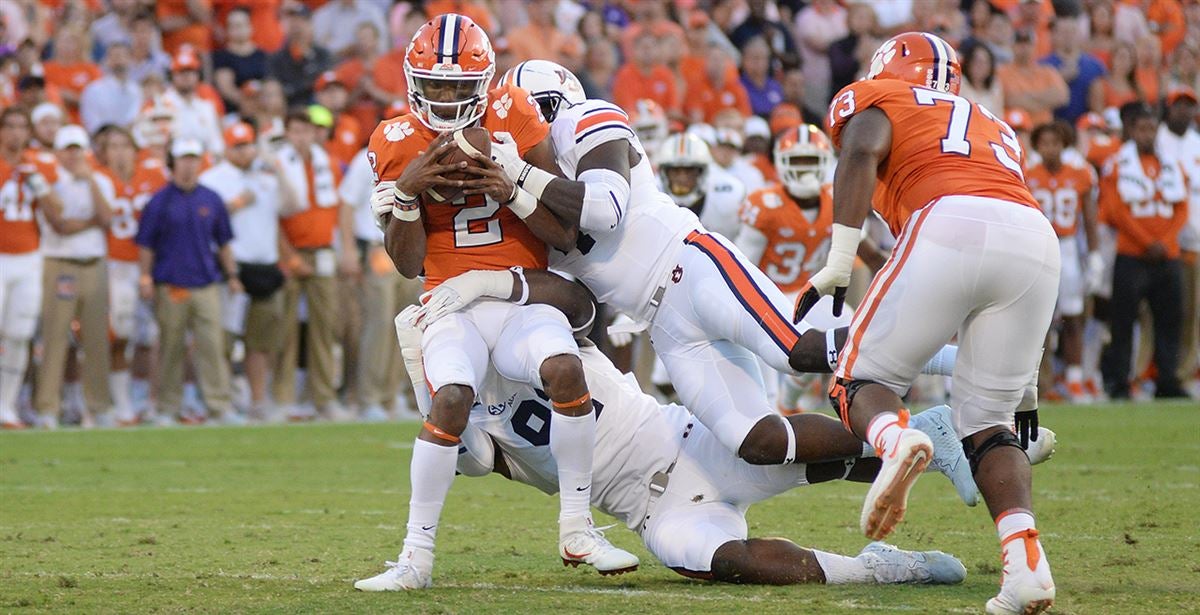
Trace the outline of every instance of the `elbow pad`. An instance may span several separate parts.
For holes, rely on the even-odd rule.
[[[606,169],[589,169],[578,175],[579,180],[585,183],[585,193],[580,215],[579,229],[588,232],[609,232],[615,229],[623,217],[628,206],[630,195],[630,186],[628,181],[617,172]]]
[[[476,425],[469,422],[461,436],[461,442],[458,455],[456,468],[457,472],[466,476],[475,477],[485,476],[493,471],[494,465],[495,450],[491,437]]]

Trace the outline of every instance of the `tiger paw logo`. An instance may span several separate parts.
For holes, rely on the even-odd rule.
[[[384,134],[386,139],[391,142],[397,142],[415,133],[410,121],[406,121],[398,124],[393,124],[386,126]]]
[[[774,209],[782,206],[782,200],[778,194],[771,192],[763,195],[762,200],[764,207],[768,209]]]
[[[871,62],[871,66],[867,78],[872,79],[881,73],[885,65],[889,63],[894,57],[896,53],[896,40],[889,40],[875,52]]]
[[[500,99],[493,102],[492,107],[498,119],[506,119],[508,112],[512,105],[512,100],[508,93],[504,93]]]

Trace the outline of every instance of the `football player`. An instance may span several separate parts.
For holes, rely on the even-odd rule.
[[[443,163],[464,127],[479,126],[511,135],[518,155],[549,169],[555,168],[547,124],[529,93],[508,83],[487,91],[495,70],[493,49],[485,32],[468,17],[451,13],[436,17],[419,28],[407,49],[404,66],[412,112],[379,123],[370,139],[368,156],[377,179],[372,204],[385,227],[385,247],[402,275],[411,278],[424,274],[427,289],[467,270],[540,269],[547,265],[547,244],[560,245],[553,213],[517,196],[520,191],[494,163],[481,156],[481,168]],[[426,328],[422,342],[426,361],[425,378],[433,395],[432,410],[414,447],[411,477],[413,489],[402,561],[430,560],[442,504],[453,480],[456,453],[468,415],[482,385],[489,359],[502,375],[544,389],[553,402],[551,446],[557,462],[561,506],[559,553],[564,562],[593,564],[601,573],[619,573],[637,568],[638,558],[611,545],[593,525],[589,507],[595,422],[587,386],[569,322],[554,308],[484,301]],[[426,192],[434,187],[462,190],[465,195],[450,203],[434,202]],[[447,179],[450,171],[472,174],[476,179]]]
[[[739,226],[738,210],[746,195],[745,187],[737,178],[714,165],[708,145],[697,136],[685,133],[679,133],[669,136],[659,149],[656,161],[661,189],[679,206],[688,208],[695,213],[704,227],[710,231],[731,238],[736,237]]]
[[[1005,563],[999,594],[986,603],[988,613],[1039,613],[1053,605],[1055,587],[1032,513],[1030,467],[1022,441],[1036,436],[1036,409],[1021,407],[1038,366],[1043,340],[1052,318],[1060,271],[1060,249],[1056,234],[1026,186],[1022,170],[1023,152],[1015,131],[988,110],[957,95],[962,72],[954,49],[935,34],[908,32],[889,39],[874,53],[866,79],[845,87],[832,101],[827,119],[831,140],[841,150],[834,180],[834,225],[826,265],[812,277],[796,308],[796,321],[823,295],[834,294],[836,315],[849,282],[863,223],[873,207],[899,238],[891,258],[873,281],[851,324],[849,342],[841,351],[831,395],[846,427],[879,450],[883,465],[867,495],[860,519],[861,530],[872,539],[886,538],[903,518],[909,491],[933,453],[928,436],[910,426],[902,397],[927,359],[956,334],[961,351],[955,365],[951,400],[956,428],[998,532]]]
[[[36,329],[42,301],[42,256],[39,250],[40,234],[35,209],[46,207],[61,209],[61,201],[50,187],[57,179],[57,165],[52,154],[42,154],[29,150],[32,134],[32,123],[28,115],[19,107],[9,107],[0,112],[0,428],[15,429],[23,427],[17,415],[16,404],[29,361],[30,344]]]

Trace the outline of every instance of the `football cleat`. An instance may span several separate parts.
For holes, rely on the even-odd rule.
[[[966,568],[957,558],[940,551],[919,552],[902,550],[894,546],[881,542],[873,542],[864,548],[857,557],[874,576],[876,582],[882,584],[957,584],[963,582],[966,576]]]
[[[382,573],[373,577],[354,582],[355,589],[368,592],[399,591],[426,589],[432,587],[433,552],[429,550],[405,547],[398,557],[398,562],[386,561],[388,569]]]
[[[925,433],[933,443],[933,456],[928,468],[941,472],[952,482],[960,498],[968,507],[977,505],[979,498],[978,489],[971,472],[969,463],[964,454],[961,441],[958,437],[952,423],[950,406],[941,405],[911,416],[910,426]]]
[[[999,594],[986,603],[986,612],[990,615],[1038,615],[1053,606],[1056,591],[1045,554],[1040,544],[1037,529],[1027,529],[1012,534],[1002,541],[1003,574]]]
[[[933,443],[925,433],[917,429],[904,428],[892,451],[881,454],[882,465],[865,499],[860,519],[860,528],[869,539],[880,540],[886,538],[904,518],[909,491],[933,458]]]
[[[564,566],[577,567],[581,564],[592,565],[602,576],[616,575],[634,571],[638,568],[640,562],[637,556],[614,546],[606,539],[601,528],[595,528],[592,519],[588,517],[560,522],[560,535],[559,552]]]

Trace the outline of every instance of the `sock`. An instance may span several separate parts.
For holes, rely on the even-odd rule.
[[[27,341],[6,338],[0,341],[0,411],[16,412],[17,404],[29,358],[29,345]]]
[[[589,516],[593,457],[595,445],[595,418],[592,412],[581,416],[573,417],[556,412],[551,412],[550,449],[557,465],[560,503],[559,523],[565,519]]]
[[[1031,511],[1019,508],[1014,508],[1006,511],[1000,514],[995,521],[999,537],[1002,541],[1013,534],[1025,530],[1035,528],[1035,523],[1033,515]]]
[[[454,478],[458,452],[458,446],[444,446],[417,439],[414,444],[410,475],[412,490],[406,536],[404,542],[405,547],[432,550],[442,507]]]
[[[1065,375],[1067,383],[1082,384],[1083,378],[1083,368],[1079,365],[1068,365],[1065,371]]]
[[[815,550],[811,550],[814,555],[826,578],[826,584],[832,585],[854,583],[869,583],[874,581],[874,574],[856,557],[851,557]]]
[[[954,345],[945,345],[928,361],[922,369],[920,373],[932,375],[952,376],[957,355],[958,347]]]
[[[889,412],[883,412],[875,416],[869,424],[867,432],[867,442],[874,446],[879,456],[883,457],[893,450],[899,437],[906,426],[907,422],[902,427],[900,418],[897,413]]]
[[[114,405],[118,414],[118,418],[126,419],[131,418],[134,413],[133,411],[131,387],[131,378],[129,370],[111,371],[109,378],[110,390]]]

